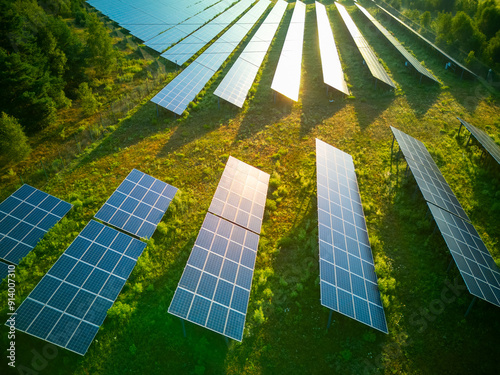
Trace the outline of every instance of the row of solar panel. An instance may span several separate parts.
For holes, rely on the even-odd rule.
[[[455,196],[423,143],[391,126],[392,132],[425,200],[434,219],[471,294],[496,305],[500,307],[500,270]]]

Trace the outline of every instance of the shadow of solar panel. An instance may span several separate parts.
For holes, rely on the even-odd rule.
[[[259,239],[259,235],[211,214],[207,214],[169,308],[170,313],[239,341],[242,340],[244,324],[250,293],[253,274]]]
[[[132,234],[142,238],[150,238],[153,234],[177,191],[177,188],[134,169],[130,173],[122,183],[101,208],[94,217]]]
[[[16,329],[53,343],[82,355],[85,354],[100,326],[103,322],[109,309],[113,304],[146,245],[145,243],[92,220],[66,250],[16,311]]]
[[[485,150],[500,164],[500,148],[490,136],[486,133],[480,129],[457,117],[457,119],[461,122],[461,126],[465,126],[476,140],[480,143]]]
[[[391,126],[394,136],[397,141],[409,167],[425,200],[434,204],[460,217],[465,220],[470,221],[462,207],[423,143]]]
[[[388,331],[375,273],[373,258],[370,245],[353,162],[351,156],[317,139],[316,140],[317,191],[319,236],[320,280],[321,302],[324,306],[348,316],[385,333]]]
[[[500,270],[472,224],[428,202],[428,206],[439,229],[465,282],[470,293],[495,305],[500,307]]]
[[[38,242],[45,234],[49,230],[71,209],[72,205],[28,185],[25,184],[0,204],[0,257],[12,263],[17,264],[35,247]]]

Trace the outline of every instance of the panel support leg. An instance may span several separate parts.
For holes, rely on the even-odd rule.
[[[447,274],[451,269],[454,262],[454,261],[452,258],[447,268],[447,272],[446,270]]]
[[[467,147],[471,139],[472,135],[472,133],[471,133],[466,144],[466,148]]]
[[[218,110],[220,110],[220,99],[218,96]]]
[[[477,298],[475,295],[469,306],[464,316],[465,317],[467,317],[475,303],[477,299]]]
[[[229,340],[227,336],[224,336],[225,342],[228,347],[229,345]]]
[[[461,76],[460,80],[461,79],[462,81],[463,77],[465,70],[462,70]]]
[[[159,113],[158,104],[156,104],[156,108],[157,118],[159,118]]]
[[[333,313],[333,310],[330,310],[328,321],[327,325],[327,329],[331,328],[330,327]]]
[[[422,73],[420,79],[419,84],[423,83],[422,82],[423,75]]]
[[[457,136],[458,135],[459,137],[461,129],[463,125],[461,122],[458,132]]]
[[[183,333],[184,338],[186,338],[187,337],[185,327],[184,320],[181,318],[179,318],[181,322]]]

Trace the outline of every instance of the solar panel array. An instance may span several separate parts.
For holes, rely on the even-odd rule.
[[[204,14],[204,9],[219,1],[213,0],[206,2],[201,2],[194,0],[189,0],[181,2],[167,1],[162,2],[149,0],[137,1],[103,0],[88,0],[87,3],[95,8],[123,27],[129,30],[131,34],[144,41],[151,39],[162,32],[182,23],[196,29],[204,23],[204,18],[199,14]]]
[[[295,101],[298,101],[301,73],[301,68],[303,45],[305,23],[306,5],[300,1],[296,0],[295,6],[282,50],[280,56],[271,87],[273,90]]]
[[[183,64],[187,61],[219,34],[237,18],[250,7],[254,0],[242,0],[231,7],[189,36],[165,52],[161,56],[179,65]],[[231,52],[239,42],[239,40],[234,46],[233,43],[227,43],[226,49],[227,47]],[[220,40],[219,45],[224,42],[224,40]]]
[[[386,14],[396,21],[419,38],[425,42],[442,55],[448,60],[461,68],[465,72],[467,72],[474,77],[477,78],[476,74],[464,66],[430,41],[414,30],[409,26],[386,10],[377,4],[374,4]]]
[[[391,126],[391,129],[396,139],[421,192],[426,200],[470,222],[470,220],[443,176],[423,143]]]
[[[17,264],[33,249],[41,238],[71,209],[72,205],[28,185],[25,184],[0,204],[0,258],[8,261],[12,263]]]
[[[351,156],[316,138],[317,193],[318,201],[318,212],[321,304],[378,330],[388,333],[385,315],[379,292],[373,257],[370,245],[353,161]]]
[[[358,8],[366,17],[386,38],[398,51],[406,60],[409,63],[422,75],[427,77],[435,82],[439,83],[439,81],[409,52],[403,47],[400,42],[372,16],[368,11],[357,3],[355,4]]]
[[[213,94],[241,108],[254,81],[260,67],[265,57],[282,18],[286,10],[288,3],[282,0],[278,0],[273,8],[231,68]]]
[[[177,191],[177,188],[137,170],[133,169],[117,189],[110,197],[97,213],[94,217],[141,238],[150,238],[153,234]]]
[[[335,4],[345,24],[355,43],[372,75],[374,77],[389,86],[395,89],[395,84],[389,76],[373,51],[359,30],[343,5],[336,2]]]
[[[8,273],[8,264],[5,263],[0,261],[0,283],[7,277]]]
[[[316,1],[315,4],[318,29],[318,35],[324,83],[333,88],[349,96],[349,91],[344,76],[338,52],[336,47],[334,38],[329,19],[327,14],[326,7],[322,4]]]
[[[108,310],[113,304],[134,267],[146,244],[123,233],[92,220],[77,237],[19,307],[16,312],[16,329],[50,342],[84,356],[104,319]]]
[[[245,321],[259,240],[259,236],[264,210],[265,199],[269,179],[269,175],[230,156],[209,209],[169,308],[170,313],[236,340],[242,341]]]
[[[226,11],[232,4],[232,0],[223,0],[219,2],[188,19],[171,28],[149,40],[145,44],[160,53],[173,45],[182,39],[191,34],[219,14]],[[195,39],[191,39],[193,43],[199,41],[196,37]]]
[[[500,270],[472,224],[428,202],[429,208],[437,224],[470,293],[495,305],[500,307]]]
[[[490,136],[486,133],[480,129],[457,117],[457,118],[461,123],[461,127],[465,126],[474,137],[491,156],[496,160],[499,165],[500,163],[500,148]]]
[[[179,115],[181,115],[190,103],[203,88],[245,36],[261,16],[269,5],[270,0],[261,0],[255,5],[228,30],[193,62],[156,95],[151,101]],[[234,41],[235,35],[238,35],[239,41]],[[246,33],[242,33],[241,30],[246,30]],[[231,43],[225,40],[233,40]]]

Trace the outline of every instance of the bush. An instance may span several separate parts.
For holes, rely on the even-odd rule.
[[[0,153],[6,156],[9,160],[16,161],[24,159],[31,151],[26,135],[25,135],[22,127],[16,118],[8,115],[2,112],[2,115],[0,119]]]
[[[93,94],[91,89],[86,82],[79,84],[78,95],[81,102],[82,109],[85,115],[90,116],[94,114],[98,110],[99,103]]]

